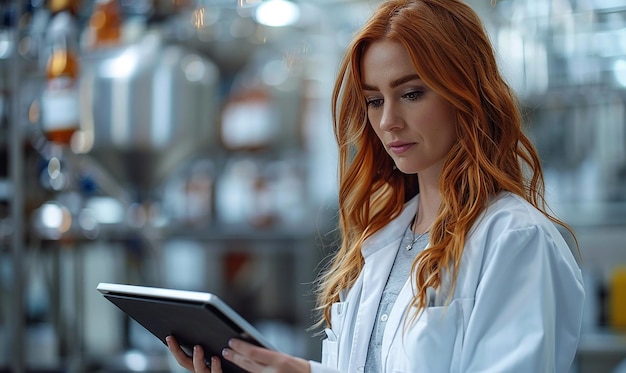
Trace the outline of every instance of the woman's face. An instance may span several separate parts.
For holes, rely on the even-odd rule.
[[[408,53],[402,44],[388,40],[373,42],[365,51],[362,62],[362,82],[364,89],[363,93],[367,103],[368,119],[373,129],[400,171],[409,174],[429,172],[440,175],[444,159],[456,141],[455,120],[455,108],[441,96],[428,87],[418,76]]]

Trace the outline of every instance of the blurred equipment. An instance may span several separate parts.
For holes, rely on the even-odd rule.
[[[62,2],[56,1],[51,5],[58,5],[58,9],[52,8],[54,14],[48,29],[49,44],[51,48],[46,69],[47,79],[42,98],[42,130],[50,141],[61,144],[69,145],[73,135],[79,126],[79,95],[78,90],[79,64],[77,42],[77,29],[75,15],[70,2]]]
[[[132,200],[140,202],[150,198],[150,190],[184,160],[212,144],[218,116],[219,98],[218,94],[219,75],[217,67],[208,59],[179,45],[168,45],[157,29],[146,32],[138,41],[121,47],[98,50],[85,54],[82,61],[83,69],[81,76],[81,112],[82,136],[73,151],[80,153],[88,153],[96,160],[124,187],[130,190]]]
[[[120,43],[122,30],[122,19],[119,7],[118,0],[96,0],[94,4],[94,10],[89,20],[88,26],[85,31],[84,41],[86,48],[91,49],[104,48],[118,45]]]

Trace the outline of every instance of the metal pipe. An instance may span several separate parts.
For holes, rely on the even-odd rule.
[[[11,26],[12,30],[12,38],[9,68],[10,105],[9,110],[9,175],[11,182],[13,199],[11,199],[10,218],[13,227],[11,239],[13,266],[13,301],[11,305],[10,325],[11,331],[10,355],[12,372],[17,373],[25,372],[25,299],[24,295],[25,284],[24,271],[25,267],[24,250],[24,210],[25,206],[23,190],[24,184],[24,150],[23,145],[24,141],[20,123],[19,106],[21,66],[18,50],[19,36],[20,38],[19,20],[22,14],[23,5],[21,0],[12,0],[10,4],[13,9],[14,18]]]

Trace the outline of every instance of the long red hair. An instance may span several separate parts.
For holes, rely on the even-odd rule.
[[[339,300],[340,291],[353,286],[364,264],[361,250],[362,242],[399,215],[405,202],[418,192],[417,178],[397,170],[368,122],[366,102],[362,92],[360,68],[364,52],[370,43],[386,38],[405,45],[420,79],[455,107],[458,142],[454,145],[445,161],[439,183],[442,202],[436,219],[430,231],[430,247],[419,255],[413,264],[416,294],[412,303],[420,311],[426,304],[426,288],[440,286],[445,270],[451,270],[454,286],[467,234],[492,197],[502,191],[507,191],[525,198],[554,222],[570,228],[548,212],[544,200],[544,188],[541,164],[536,150],[523,131],[521,113],[514,94],[499,72],[492,45],[477,14],[464,2],[457,0],[389,0],[382,3],[354,38],[342,61],[332,97],[334,130],[339,149],[339,221],[342,238],[340,247],[319,280],[318,306],[326,323],[330,324],[330,306]]]

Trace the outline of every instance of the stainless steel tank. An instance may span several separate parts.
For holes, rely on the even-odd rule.
[[[183,161],[194,154],[215,146],[217,122],[219,117],[219,70],[212,61],[180,45],[166,44],[158,32],[148,32],[136,42],[122,47],[95,51],[83,56],[81,62],[81,132],[75,144],[75,151],[89,154],[138,200],[149,198],[152,189]]]

